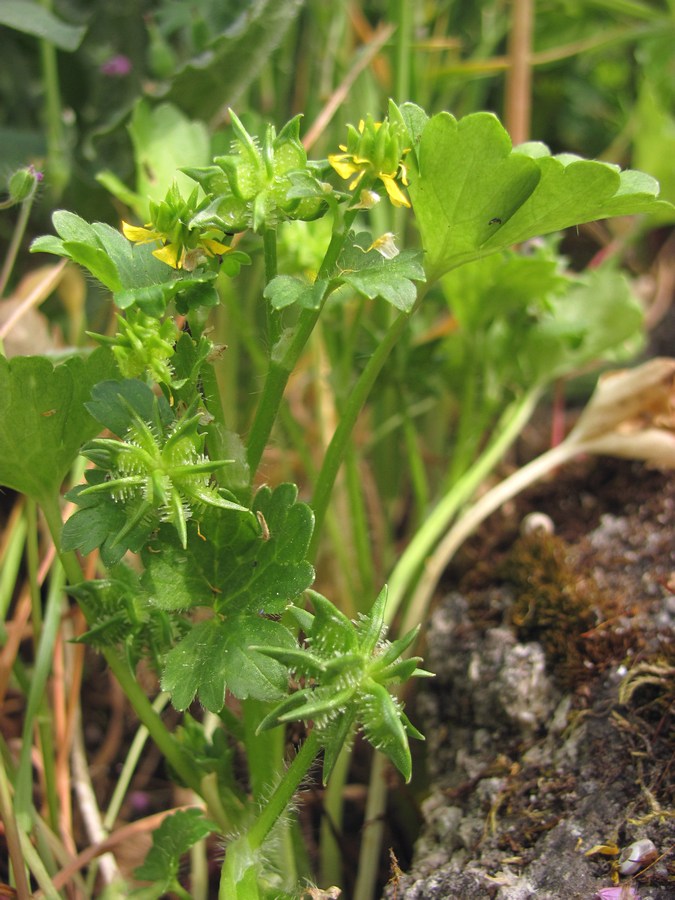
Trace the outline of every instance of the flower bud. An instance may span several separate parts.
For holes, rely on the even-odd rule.
[[[30,166],[18,170],[11,175],[8,184],[8,188],[10,199],[13,203],[20,203],[29,198],[34,192],[38,183],[42,180],[43,176],[41,172],[37,172],[31,164]]]

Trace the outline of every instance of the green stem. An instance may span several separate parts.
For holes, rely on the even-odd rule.
[[[209,871],[207,847],[205,840],[199,840],[190,850],[190,887],[192,900],[208,900],[209,894]]]
[[[201,796],[201,786],[199,772],[190,758],[184,753],[153,708],[151,703],[138,683],[127,663],[118,657],[114,650],[108,649],[103,652],[108,665],[118,681],[139,719],[143,723],[166,760],[185,784]]]
[[[411,46],[411,36],[413,28],[413,15],[414,5],[407,0],[397,0],[396,7],[396,17],[398,24],[395,36],[395,60],[394,64],[395,80],[395,98],[397,103],[402,103],[410,99]]]
[[[31,895],[26,874],[19,831],[14,815],[14,810],[11,796],[10,785],[5,768],[4,759],[0,758],[0,817],[4,824],[5,838],[14,876],[18,900],[27,900]]]
[[[35,848],[28,835],[20,832],[20,837],[23,855],[31,873],[39,885],[43,893],[46,900],[62,900],[61,896],[52,885],[52,877],[44,864],[41,851]],[[32,892],[29,896],[31,898],[35,896]]]
[[[308,554],[310,560],[316,556],[323,522],[334,483],[354,426],[366,400],[380,372],[398,339],[403,332],[411,316],[421,302],[425,291],[421,288],[414,306],[410,312],[399,314],[387,331],[368,362],[345,403],[341,418],[326,452],[321,470],[318,476],[311,505],[315,515],[315,527]]]
[[[280,407],[287,382],[315,326],[326,297],[318,310],[303,310],[294,331],[287,341],[283,335],[273,348],[266,381],[250,432],[247,449],[251,480],[253,480],[269,438]],[[340,227],[337,222],[332,237],[317,278],[317,282],[328,279],[333,271],[357,211],[348,209]]]
[[[103,828],[109,833],[114,826],[144,746],[149,735],[146,726],[140,725],[126,754],[123,767],[117,781],[103,820]],[[154,700],[152,706],[154,711],[159,715],[169,701],[169,694],[161,693]]]
[[[385,615],[387,623],[392,623],[406,592],[417,577],[427,557],[458,511],[469,499],[516,438],[530,417],[541,394],[541,388],[534,388],[506,410],[496,430],[497,434],[483,453],[442,499],[428,517],[405,550],[394,569],[389,580],[388,601]]]
[[[221,460],[231,458],[231,448],[227,443],[228,428],[226,422],[224,405],[215,367],[212,363],[207,363],[201,367],[201,377],[207,410],[214,417],[206,429],[207,439],[207,449],[211,460]],[[224,472],[221,468],[215,475],[216,479],[224,477]]]
[[[103,654],[111,670],[116,677],[138,717],[165,758],[185,784],[201,796],[201,789],[199,773],[192,762],[184,753],[164,724],[135,678],[127,663],[121,659],[113,649],[104,649]],[[52,497],[42,501],[42,508],[53,540],[58,552],[62,525],[58,498]],[[70,585],[78,584],[82,579],[82,573],[74,552],[59,552],[59,556]]]
[[[265,806],[255,823],[249,830],[247,836],[248,845],[254,851],[259,849],[279,818],[286,811],[301,783],[306,776],[318,753],[320,748],[318,736],[316,730],[312,730],[307,737],[276,788],[267,801]]]
[[[303,780],[311,767],[321,747],[315,729],[308,736],[271,796],[250,829],[228,845],[219,886],[219,900],[258,900],[261,896],[258,884],[258,872],[260,865],[260,850],[265,840],[276,823],[284,814]]]
[[[37,510],[35,501],[29,498],[26,502],[26,518],[28,529],[26,552],[28,574],[31,596],[31,610],[33,626],[33,644],[36,657],[42,639],[43,627],[42,599],[38,577],[39,560]],[[38,716],[38,725],[46,798],[50,824],[54,831],[58,832],[59,812],[58,792],[56,785],[56,776],[52,721],[50,711],[44,708]],[[60,592],[61,584],[60,578],[56,588]]]
[[[27,518],[24,512],[17,516],[12,516],[5,527],[5,539],[4,546],[0,551],[0,642],[4,645],[7,639],[7,634],[4,623],[15,593],[15,589],[20,569],[23,563],[27,534]]]
[[[339,884],[342,880],[342,854],[337,838],[342,833],[344,804],[343,800],[345,783],[348,777],[351,760],[351,746],[346,742],[336,759],[324,796],[324,814],[321,822],[320,837],[320,846],[321,882],[324,887]]]
[[[377,877],[380,867],[380,855],[384,826],[384,813],[388,791],[386,778],[388,762],[387,758],[380,752],[375,752],[372,764],[368,791],[364,825],[359,857],[357,881],[354,890],[354,900],[372,900]]]
[[[280,349],[279,345],[274,348],[262,394],[250,432],[247,448],[247,453],[251,480],[253,480],[269,438],[280,407],[287,382],[319,317],[319,310],[305,310],[300,316],[297,326],[289,343]],[[276,349],[281,351],[275,356]]]
[[[426,467],[420,450],[418,433],[414,426],[410,407],[403,389],[400,386],[398,392],[403,423],[403,430],[408,466],[410,473],[412,493],[414,501],[412,520],[413,529],[416,530],[429,504],[429,488]]]
[[[44,113],[46,124],[48,159],[48,174],[50,188],[56,195],[60,195],[68,180],[69,168],[65,150],[65,143],[61,104],[56,47],[48,40],[44,39],[40,41],[40,51],[42,70],[42,83],[45,93],[45,102]],[[50,10],[53,5],[51,0],[43,0],[43,5]]]
[[[9,246],[7,250],[0,275],[0,297],[3,296],[12,272],[14,264],[20,248],[26,229],[35,194],[34,189],[29,196],[22,202]]]
[[[481,373],[477,360],[482,359],[482,355],[478,347],[474,347],[474,352],[468,352],[466,358],[468,362],[462,375],[462,394],[459,404],[460,414],[456,429],[452,452],[452,457],[449,468],[444,480],[447,491],[451,491],[453,486],[470,467],[475,452],[477,439],[482,433],[478,424],[477,408],[481,408],[480,399],[477,400],[479,377]]]
[[[263,245],[265,269],[265,285],[269,284],[277,274],[277,237],[276,230],[272,228],[265,228],[263,235]],[[267,333],[269,347],[274,347],[281,335],[281,319],[280,312],[272,308],[271,304],[266,303]]]
[[[43,706],[44,696],[51,667],[56,636],[60,626],[63,583],[64,579],[62,567],[55,566],[52,572],[39,644],[36,649],[36,655],[24,717],[21,752],[16,780],[15,810],[19,827],[26,833],[30,832],[32,825],[33,804],[32,799],[32,762],[33,730],[40,710]]]
[[[245,736],[244,740],[250,785],[254,800],[261,805],[266,799],[272,785],[278,782],[284,775],[284,749],[286,738],[285,728],[281,727],[269,730],[260,734],[256,734],[256,728],[270,709],[270,704],[253,698],[242,701],[242,707]],[[272,866],[282,874],[284,884],[291,886],[297,882],[297,862],[294,851],[292,831],[295,823],[289,818],[285,818],[280,824],[275,837],[275,846],[269,850]]]
[[[357,607],[359,612],[366,613],[370,606],[375,584],[375,575],[372,550],[370,544],[367,513],[364,502],[363,487],[359,465],[359,460],[353,444],[349,442],[347,449],[345,461],[346,486],[348,495],[353,544],[355,553],[358,573],[358,580]]]
[[[482,522],[505,503],[552,470],[562,465],[581,452],[579,446],[572,442],[567,441],[554,447],[517,470],[486,493],[456,522],[436,548],[426,564],[424,573],[416,590],[402,623],[402,629],[409,629],[423,619],[439,578],[457,550]]]

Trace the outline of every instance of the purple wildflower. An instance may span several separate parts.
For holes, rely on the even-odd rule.
[[[100,65],[99,69],[102,74],[114,77],[123,77],[130,73],[133,67],[131,60],[126,56],[122,54],[116,54]]]
[[[623,883],[625,884],[609,887],[599,889],[594,896],[594,900],[640,900],[639,895],[630,883]]]

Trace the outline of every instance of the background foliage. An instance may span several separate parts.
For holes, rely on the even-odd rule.
[[[168,0],[137,2],[4,0],[0,13],[0,176],[30,163],[45,174],[3,292],[14,301],[26,295],[38,262],[26,252],[35,235],[59,233],[41,241],[92,263],[108,287],[117,287],[107,254],[122,218],[142,226],[175,179],[185,195],[195,184],[177,167],[194,169],[231,150],[231,106],[252,135],[302,114],[301,136],[314,158],[337,152],[348,122],[386,116],[389,100],[417,103],[431,116],[447,109],[457,118],[480,111],[497,113],[516,143],[540,140],[551,149],[640,169],[661,181],[662,197],[675,202],[675,5],[672,0],[545,0],[535,3],[530,35],[517,24],[527,4],[518,0],[333,2],[314,0]],[[399,311],[411,309],[421,268],[414,251],[423,236],[440,277],[387,361],[351,439],[328,512],[316,586],[338,600],[347,618],[364,612],[440,498],[450,496],[458,509],[468,500],[472,466],[499,443],[507,413],[517,421],[554,382],[600,362],[632,359],[643,347],[644,305],[636,300],[635,278],[652,286],[646,324],[659,320],[659,276],[672,258],[671,215],[595,223],[477,261],[475,251],[494,230],[494,246],[506,248],[523,237],[513,221],[500,235],[501,208],[472,221],[463,267],[452,271],[432,212],[412,229],[404,211],[379,205],[370,215],[373,234],[394,233],[402,252],[390,269],[401,277],[382,286],[379,257],[355,274],[371,241],[364,233],[338,263],[345,284],[331,298],[289,384],[280,416],[259,468],[256,509],[274,531],[288,530],[292,561],[284,575],[301,591],[312,581],[306,557],[311,534],[308,509],[283,482],[297,482],[301,499],[311,497],[329,442],[358,382]],[[213,284],[212,339],[225,348],[216,371],[229,432],[219,434],[233,496],[246,490],[247,470],[239,437],[249,429],[267,369],[271,321],[262,302],[266,259],[259,239],[246,234],[238,245],[253,265]],[[163,614],[183,610],[204,594],[216,608],[219,585],[236,581],[243,610],[262,613],[255,642],[277,632],[275,546],[261,545],[255,579],[237,550],[240,533],[232,533],[230,569],[203,547],[187,561],[179,535],[164,523],[165,554],[160,560],[147,548],[141,589],[158,596]],[[46,386],[53,371],[49,363],[0,361],[0,395],[9,399],[9,414],[40,437],[20,461],[12,458],[12,434],[0,434],[2,483],[41,500],[64,478],[72,449],[95,436],[98,424],[80,407],[58,452],[41,469],[35,462],[59,429]],[[239,696],[261,700],[285,684],[284,653],[250,656],[234,640],[228,671],[214,669],[212,649],[225,640],[208,619],[186,636],[178,628],[162,682],[182,711],[198,696],[206,710],[219,711],[226,684],[243,683]],[[108,335],[116,326],[106,293],[72,266],[44,296],[43,312],[52,356],[90,345],[88,330]],[[323,221],[286,223],[278,229],[278,279],[265,295],[291,326],[317,299],[301,287],[320,265],[331,235]],[[505,147],[507,136],[488,116],[470,120],[462,153],[438,166],[436,194],[452,227],[493,175],[475,134],[482,129]],[[158,890],[176,889],[180,856],[212,828],[188,814],[165,828],[166,859],[157,844],[140,875],[169,872]],[[58,370],[77,407],[109,373],[111,359],[99,350],[84,363],[76,357]],[[186,713],[179,738],[211,773],[232,765],[232,750],[205,736]],[[12,689],[31,698],[28,709],[37,712],[52,655],[30,659],[15,663]],[[110,604],[108,616],[89,640],[95,647],[118,628],[120,617],[108,584],[100,581],[80,603]],[[350,884],[350,865],[342,871],[334,838],[323,829],[321,881]],[[103,778],[96,786],[109,830],[120,810],[131,818],[130,802]],[[91,504],[71,519],[65,535],[74,548],[104,515]],[[130,658],[167,635],[150,634],[142,617],[125,637]],[[22,538],[12,531],[4,560],[21,585]],[[3,609],[14,616],[19,592],[8,577],[2,588]],[[208,896],[208,876],[193,859],[193,896]],[[11,248],[15,223],[11,212],[0,215],[0,239]],[[136,282],[130,284],[129,305],[159,301]],[[189,380],[195,363],[179,340],[176,364]],[[521,171],[537,169],[542,150],[509,162]],[[53,601],[44,622],[56,642],[60,607]],[[249,775],[258,799],[266,744]],[[582,190],[600,169],[589,162],[577,167]],[[183,656],[202,658],[202,668],[183,678]],[[449,142],[450,118],[437,120],[437,140]],[[116,751],[121,758],[134,734],[122,728]],[[470,198],[455,187],[466,179],[478,182]],[[620,177],[602,168],[610,197]],[[251,723],[228,723],[244,742]],[[330,794],[325,801],[338,827],[341,814]],[[365,876],[353,895],[364,899],[371,889]],[[28,562],[36,583],[37,537]],[[584,395],[588,384],[580,377],[569,390]],[[48,758],[51,746],[43,728],[41,753]],[[89,238],[104,241],[95,253],[86,249]],[[157,261],[147,255],[148,286]],[[411,165],[410,194],[415,199],[415,164]],[[81,233],[82,220],[103,223]],[[57,819],[57,795],[47,798]],[[168,561],[178,560],[178,579]],[[568,225],[563,215],[551,227]]]

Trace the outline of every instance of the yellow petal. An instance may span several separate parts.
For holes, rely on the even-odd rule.
[[[162,236],[157,232],[153,231],[148,227],[138,227],[122,221],[122,230],[126,238],[135,243],[144,243],[159,239]]]
[[[388,195],[393,205],[399,207],[410,207],[411,205],[409,201],[403,193],[393,177],[389,175],[381,173],[379,176],[385,187]]]
[[[374,249],[386,259],[393,259],[400,253],[395,243],[395,235],[391,232],[386,232],[375,240],[367,249],[365,252],[369,252]]]
[[[221,256],[231,251],[232,248],[219,242],[214,239],[204,239],[199,243],[212,255]]]
[[[181,249],[179,245],[170,243],[152,252],[152,255],[173,268],[180,268],[179,262],[181,255]]]
[[[365,168],[360,170],[356,170],[358,173],[354,179],[350,182],[349,186],[349,190],[353,190],[359,185],[366,172]]]
[[[355,209],[372,209],[381,200],[380,195],[374,191],[365,189],[360,192],[360,202],[351,207]]]
[[[358,167],[354,164],[350,155],[344,154],[346,155],[328,155],[328,161],[341,178],[346,179],[350,178],[354,173],[358,171]]]

